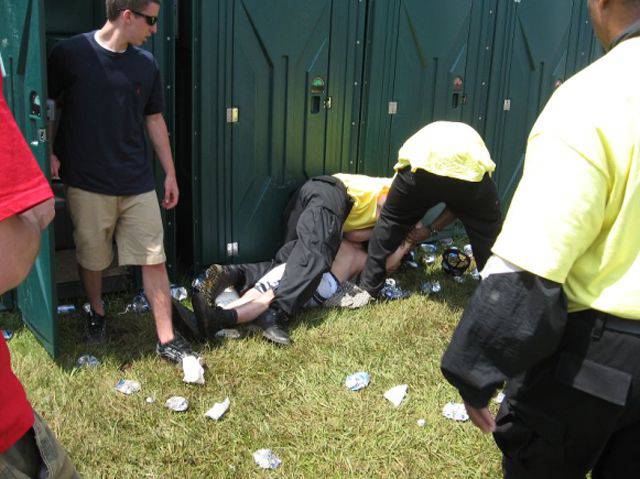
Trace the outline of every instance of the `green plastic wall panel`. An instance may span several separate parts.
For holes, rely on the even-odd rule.
[[[293,0],[284,2],[257,0],[228,0],[217,2],[200,2],[194,12],[194,106],[193,131],[195,240],[196,267],[214,261],[227,261],[227,244],[238,244],[234,261],[251,261],[271,257],[281,242],[282,212],[292,191],[308,177],[338,171],[355,171],[354,154],[357,147],[357,118],[359,114],[365,10],[360,2]],[[226,108],[238,108],[238,121],[230,123],[226,121]]]
[[[46,87],[44,49],[44,31],[43,4],[41,0],[29,0],[22,2],[4,2],[0,4],[0,54],[6,75],[4,87],[4,93],[20,128],[43,171],[47,172],[49,168],[47,143],[43,140],[46,130],[45,109]],[[24,320],[48,352],[55,357],[58,351],[57,342],[57,326],[55,320],[56,299],[52,271],[53,235],[50,227],[42,235],[40,252],[28,277],[17,290],[17,303]]]
[[[495,48],[490,88],[485,137],[497,167],[494,177],[500,194],[503,210],[506,211],[521,175],[528,135],[537,117],[556,87],[566,79],[568,58],[570,49],[570,33],[577,10],[583,2],[579,0],[523,0],[519,3],[507,2],[499,3]]]
[[[474,111],[485,106],[481,96],[486,89],[491,52],[485,48],[493,30],[494,1],[457,0],[446,2],[418,0],[398,0],[386,2],[374,1],[370,3],[370,15],[366,72],[368,84],[364,115],[366,119],[362,128],[359,170],[367,174],[390,175],[400,147],[414,133],[427,123],[438,120],[465,121],[472,122],[475,118]]]

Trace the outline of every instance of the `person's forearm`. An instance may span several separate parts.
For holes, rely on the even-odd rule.
[[[436,233],[447,227],[449,225],[457,218],[455,214],[449,209],[445,208],[441,214],[429,225],[432,233]]]
[[[410,242],[404,240],[398,249],[387,258],[386,263],[386,268],[387,272],[394,272],[400,267],[403,257],[411,250],[414,245]]]
[[[11,252],[6,255],[0,268],[0,294],[16,287],[23,281],[29,272],[39,250],[41,231],[37,223],[20,216],[13,216],[0,222],[0,252]]]
[[[461,395],[466,402],[477,408],[484,408],[496,389],[506,380],[527,370],[555,352],[564,332],[567,315],[567,302],[561,284],[553,282],[524,271],[492,274],[481,282],[465,311],[441,362],[441,369],[446,379],[459,390]]]
[[[147,131],[157,157],[163,168],[167,176],[175,176],[175,168],[167,129],[165,121],[161,113],[146,116],[146,123]]]

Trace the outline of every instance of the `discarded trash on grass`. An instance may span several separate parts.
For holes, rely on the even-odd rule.
[[[425,265],[431,265],[435,263],[436,259],[436,258],[435,254],[428,254],[424,256],[422,261],[423,261]]]
[[[468,256],[472,258],[473,257],[473,253],[472,246],[469,244],[467,244],[463,246],[462,251]]]
[[[61,305],[57,307],[57,313],[60,314],[65,314],[73,312],[77,311],[76,310],[76,306],[72,304],[70,305]]]
[[[424,427],[426,424],[426,420],[421,418],[416,421],[416,424],[420,427]]]
[[[5,329],[2,329],[2,334],[5,341],[7,341],[11,340],[14,334],[13,331]]]
[[[237,339],[241,338],[241,334],[239,330],[235,329],[221,329],[215,333],[215,337],[218,338]]]
[[[171,295],[175,300],[180,301],[187,299],[188,295],[186,288],[175,284],[171,284],[170,287]]]
[[[217,421],[226,413],[230,405],[230,401],[227,396],[224,401],[220,403],[215,403],[214,406],[205,413],[205,416]]]
[[[407,253],[402,259],[402,265],[409,268],[414,269],[419,269],[420,265],[417,260],[418,260],[418,257],[415,251],[412,250]]]
[[[182,366],[184,374],[183,381],[186,383],[191,383],[203,385],[205,384],[204,374],[204,370],[198,359],[194,355],[190,355],[183,358],[182,362]]]
[[[392,278],[387,278],[379,294],[382,299],[390,300],[394,300],[403,299],[409,297],[412,293],[399,287],[396,281]]]
[[[476,267],[474,270],[469,273],[474,280],[479,281],[481,280],[481,276]]]
[[[388,390],[384,393],[384,397],[389,401],[396,407],[399,407],[403,400],[406,394],[408,387],[407,383],[402,385],[398,385]]]
[[[345,382],[345,386],[352,391],[358,391],[368,386],[370,379],[370,374],[364,371],[360,371],[350,375],[346,378]]]
[[[150,311],[150,306],[146,297],[143,290],[134,296],[131,302],[125,308],[125,310],[118,314],[122,315],[129,312],[133,312],[137,314],[141,314]]]
[[[452,246],[454,242],[453,239],[454,238],[449,237],[447,238],[441,238],[439,241],[442,246],[446,248]]]
[[[426,295],[433,294],[437,294],[441,292],[442,288],[441,284],[437,281],[426,281],[421,284],[421,285],[420,289],[421,293]]]
[[[178,412],[182,412],[187,410],[189,406],[189,402],[186,398],[179,396],[171,396],[165,403],[165,407],[173,411]]]
[[[461,284],[463,284],[465,282],[465,278],[462,276],[454,276],[453,279],[456,283]]]
[[[127,380],[121,379],[115,386],[116,391],[120,392],[126,395],[131,395],[139,391],[140,391],[141,387],[140,383],[136,381],[132,380]]]
[[[94,356],[90,355],[83,355],[78,358],[78,359],[76,363],[78,367],[89,367],[91,368],[99,366],[101,363],[99,359]]]
[[[215,300],[215,305],[218,306],[223,307],[232,302],[239,299],[239,295],[234,287],[227,287]]]
[[[419,247],[424,252],[428,255],[434,255],[437,251],[438,247],[436,244],[429,242],[425,242],[427,243],[421,243]]]
[[[442,412],[443,416],[451,420],[463,422],[469,420],[469,417],[464,404],[460,403],[448,402],[443,408]]]
[[[155,403],[155,398],[154,398],[150,396],[146,398],[145,401],[147,404],[151,404]]]
[[[274,452],[268,449],[261,449],[254,452],[253,455],[254,460],[258,466],[264,469],[275,469],[280,466],[282,461],[276,456]]]
[[[497,404],[502,404],[503,400],[504,402],[505,395],[503,392],[500,392],[493,398],[493,402]]]

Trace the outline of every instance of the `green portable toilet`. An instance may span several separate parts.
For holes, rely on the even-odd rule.
[[[104,22],[104,1],[98,0],[77,2],[73,0],[30,0],[26,1],[5,1],[0,4],[0,59],[4,81],[4,94],[20,128],[44,172],[48,175],[49,166],[46,117],[47,82],[46,77],[46,56],[49,49],[60,39],[101,26]],[[18,287],[16,305],[20,310],[25,322],[50,354],[55,357],[58,353],[57,321],[56,260],[66,252],[57,250],[55,239],[65,235],[55,234],[53,224],[43,233],[41,250],[30,274],[23,284]],[[149,47],[154,53],[160,65],[165,80],[166,118],[171,133],[173,127],[174,107],[173,92],[174,58],[173,39],[173,9],[168,5],[162,8],[158,31]],[[164,217],[168,266],[173,269],[175,254],[173,213]]]
[[[353,171],[358,123],[365,11],[365,2],[330,0],[282,0],[277,2],[261,0],[196,0],[191,11],[193,43],[192,149],[193,172],[194,259],[197,267],[216,261],[253,261],[271,256],[281,240],[282,212],[292,191],[308,177],[338,171]]]

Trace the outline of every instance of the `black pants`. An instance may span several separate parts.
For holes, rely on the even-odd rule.
[[[383,284],[386,273],[386,260],[400,245],[417,222],[435,205],[442,202],[461,220],[469,237],[478,268],[482,268],[491,254],[491,248],[500,231],[502,224],[502,218],[496,186],[487,174],[480,182],[471,182],[435,175],[419,169],[413,174],[408,166],[397,174],[392,184],[386,201],[374,229],[368,248],[368,256],[364,270],[361,275],[361,286],[375,297]]]
[[[510,382],[505,391],[506,397],[499,411],[494,437],[503,454],[503,470],[506,478],[559,478],[565,479],[584,478],[591,469],[593,479],[640,477],[640,337],[607,329],[602,314],[594,311],[569,314],[566,330],[558,352],[525,375]]]
[[[276,263],[288,263],[275,295],[273,306],[290,316],[296,314],[313,295],[324,273],[330,270],[340,245],[341,240],[342,226],[348,215],[353,202],[348,195],[344,184],[332,176],[320,176],[308,180],[293,197],[285,213],[285,244],[276,255]],[[259,272],[256,268],[252,278]]]

